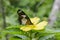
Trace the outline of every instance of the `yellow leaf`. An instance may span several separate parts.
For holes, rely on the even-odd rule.
[[[35,17],[34,18],[30,18],[31,21],[34,25],[38,23],[40,19],[41,18]]]
[[[31,25],[27,25],[20,28],[20,29],[24,31],[28,31],[33,30],[31,29],[35,26]]]
[[[43,21],[39,23],[38,23],[40,19],[41,18],[35,17],[36,18],[31,18],[31,23],[32,21],[33,25],[26,25],[19,28],[23,31],[27,31],[25,32],[32,30],[40,30],[44,29],[48,22],[47,21]]]
[[[34,26],[36,27],[32,29],[36,30],[40,30],[44,29],[48,22],[44,21],[43,21],[38,24]]]

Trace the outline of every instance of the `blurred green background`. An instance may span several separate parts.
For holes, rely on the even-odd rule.
[[[5,0],[3,0],[3,5],[5,9],[4,11],[6,16],[6,21],[8,24],[17,24],[15,23],[17,19],[17,11],[18,9],[22,9],[29,17],[34,17],[36,16],[43,19],[44,17],[48,18],[49,14],[51,11],[54,0],[7,0],[5,1]],[[0,12],[1,20],[4,20],[2,19],[2,14]],[[10,21],[12,21],[10,22]],[[11,19],[10,18],[11,18]],[[12,23],[11,23],[12,22]]]
[[[4,23],[3,21],[4,19],[3,19],[3,13],[5,13],[5,18],[6,18],[6,25],[7,27],[10,27],[10,26],[15,26],[19,24],[17,19],[18,19],[17,11],[19,9],[23,10],[29,16],[29,18],[32,18],[32,17],[39,17],[41,20],[46,20],[47,22],[49,15],[50,14],[54,1],[54,0],[2,0],[2,2],[0,1],[0,3],[2,3],[2,4],[0,4],[0,5],[4,5],[2,7],[0,6],[0,35],[1,35],[0,37],[2,40],[6,40],[4,39],[5,35],[8,32],[4,31],[5,29],[2,28]],[[49,33],[46,34],[46,33],[45,34],[43,33],[42,32],[38,33],[38,35],[36,36],[41,35],[39,36],[39,40],[60,40],[60,36],[59,36],[60,35],[60,30],[57,31],[57,32],[55,32],[56,30],[54,31],[54,33],[52,33],[53,31],[50,29],[50,31],[49,32],[51,32],[51,34]],[[9,29],[11,31],[12,34],[10,35],[11,36],[9,40],[20,40],[20,39],[17,38],[12,36],[11,35],[14,34],[15,35],[15,34],[23,34],[24,32],[20,32],[20,30],[17,33],[16,32],[18,30],[14,31],[14,29]],[[54,29],[60,29],[60,14],[57,15],[57,19],[56,22],[54,23]],[[22,37],[21,35],[18,37],[25,38],[24,36]],[[4,8],[4,10],[1,10],[1,8]],[[25,39],[25,40],[31,40],[28,38],[28,39]],[[21,39],[21,40],[24,40],[24,39]],[[12,32],[11,30],[13,30]],[[2,32],[1,32],[2,29]],[[35,32],[37,32],[35,31]],[[59,32],[57,33],[57,32]],[[45,31],[44,31],[45,32]],[[52,31],[52,32],[51,32]],[[56,35],[55,35],[56,34]],[[25,35],[26,36],[26,35]]]

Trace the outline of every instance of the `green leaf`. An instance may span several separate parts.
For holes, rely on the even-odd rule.
[[[22,39],[26,39],[29,38],[25,35],[21,35],[15,34],[14,36],[18,37]]]
[[[39,40],[46,40],[50,38],[54,37],[54,34],[50,34],[52,35],[47,35],[40,38]]]

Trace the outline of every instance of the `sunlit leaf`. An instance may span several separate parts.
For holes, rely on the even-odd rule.
[[[36,17],[32,18],[31,17],[31,21],[33,24],[37,24],[39,22],[40,18]]]
[[[32,29],[36,30],[40,30],[44,29],[48,22],[44,21],[43,21],[38,24],[34,26],[36,27]]]
[[[28,31],[33,30],[31,29],[35,26],[31,25],[25,25],[27,26],[22,26],[20,29],[24,31]]]
[[[38,24],[34,25],[30,25],[22,26],[20,29],[24,31],[36,30],[40,30],[44,29],[48,22],[44,21],[42,22],[41,22]]]

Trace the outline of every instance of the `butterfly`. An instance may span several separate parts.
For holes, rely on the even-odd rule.
[[[22,10],[18,9],[17,13],[18,15],[18,20],[20,24],[25,25],[32,25],[33,24],[30,19]]]

